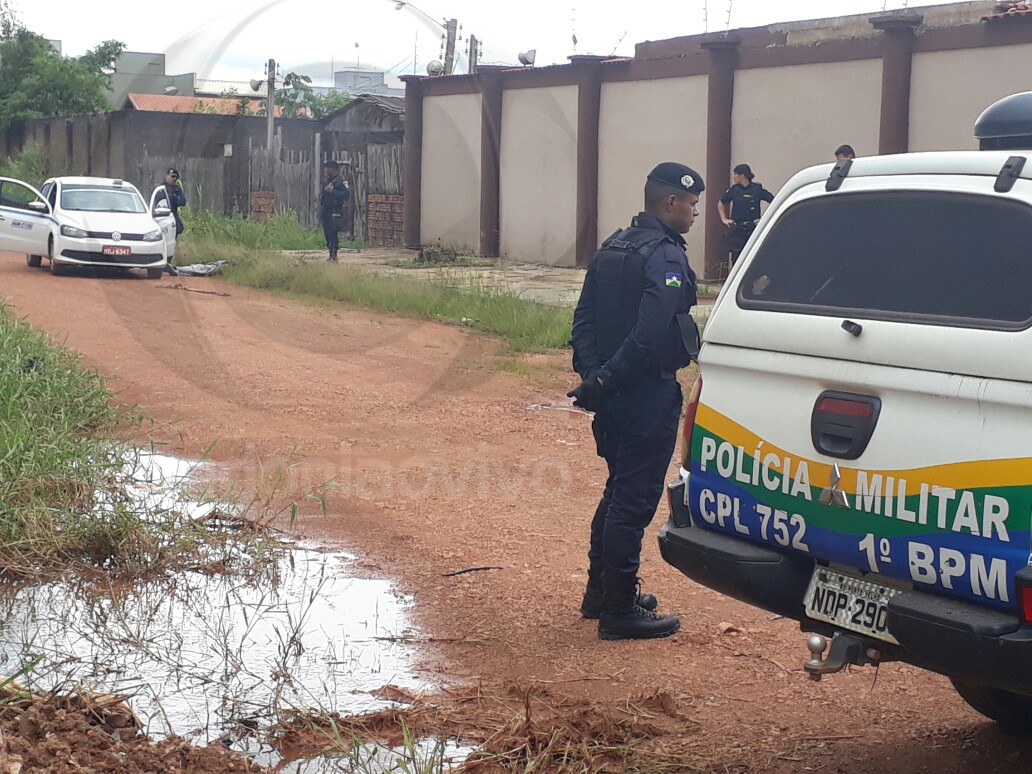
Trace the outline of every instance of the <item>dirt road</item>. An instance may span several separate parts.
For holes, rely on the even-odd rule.
[[[396,577],[416,598],[417,624],[438,642],[428,645],[426,667],[455,691],[472,684],[499,693],[515,685],[534,688],[560,706],[627,706],[628,700],[658,694],[666,722],[654,728],[672,747],[695,752],[698,770],[872,772],[1028,771],[1032,765],[1032,745],[1005,737],[963,704],[943,678],[896,664],[838,674],[814,684],[799,670],[806,654],[804,638],[793,625],[696,586],[660,560],[653,533],[667,513],[665,503],[646,540],[642,574],[664,608],[682,615],[682,632],[666,641],[604,644],[576,611],[583,588],[587,526],[603,477],[584,415],[544,407],[565,405],[569,380],[565,355],[533,358],[527,374],[515,375],[493,356],[493,342],[454,327],[401,320],[362,311],[310,307],[207,279],[127,279],[57,278],[25,268],[22,257],[0,253],[0,293],[30,322],[64,340],[108,375],[123,402],[140,404],[157,420],[150,433],[185,455],[199,455],[215,440],[212,456],[243,475],[298,453],[297,473],[312,481],[332,481],[325,518],[314,501],[304,505],[299,531],[357,552],[366,571]],[[482,565],[504,568],[443,578],[443,574]]]

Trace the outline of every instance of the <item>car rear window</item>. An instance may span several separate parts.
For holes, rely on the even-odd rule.
[[[931,191],[893,191],[840,194],[800,202],[784,212],[758,249],[740,285],[738,302],[741,307],[872,319],[907,319],[925,323],[1022,330],[1032,323],[1032,207],[1003,197]]]

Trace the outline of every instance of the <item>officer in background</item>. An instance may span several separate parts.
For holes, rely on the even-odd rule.
[[[843,144],[835,150],[834,154],[836,161],[849,160],[855,159],[856,155],[854,149],[849,144]]]
[[[160,206],[164,197],[164,203],[171,211],[174,218],[177,238],[184,232],[184,225],[178,210],[187,205],[187,201],[178,170],[174,168],[169,168],[166,173],[163,183],[159,185],[152,196],[156,204]],[[171,276],[178,276],[178,272],[173,264],[174,255],[168,255],[165,269]]]
[[[731,266],[733,267],[752,233],[761,216],[761,202],[771,203],[774,198],[773,194],[754,181],[754,175],[749,165],[740,164],[733,168],[732,185],[718,201],[718,210],[721,220],[729,228],[725,240],[726,247],[731,256]]]
[[[344,183],[339,172],[339,162],[330,160],[324,163],[324,175],[323,188],[320,194],[320,220],[324,231],[324,235],[329,253],[329,262],[338,262],[339,234],[343,228],[344,208],[350,198],[350,191]]]
[[[573,320],[573,365],[584,381],[570,393],[575,405],[595,412],[593,428],[598,454],[606,460],[609,477],[591,525],[588,582],[581,609],[584,618],[599,619],[599,637],[605,640],[658,638],[674,634],[681,625],[677,617],[656,614],[657,600],[652,594],[640,594],[638,574],[643,533],[656,512],[675,445],[683,395],[675,374],[698,354],[699,332],[689,312],[696,301],[696,279],[688,264],[684,237],[698,215],[697,204],[705,186],[699,173],[684,165],[667,161],[650,172],[645,187],[645,210],[632,219],[632,225],[607,238],[590,263]]]

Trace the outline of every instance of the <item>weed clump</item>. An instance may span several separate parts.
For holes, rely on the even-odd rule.
[[[457,324],[502,337],[513,352],[533,352],[562,347],[567,344],[572,324],[572,311],[527,300],[514,291],[469,280],[465,286],[450,285],[445,278],[429,282],[362,272],[344,267],[301,263],[282,256],[257,253],[231,264],[224,274],[229,280],[242,285],[304,298],[347,303],[417,319],[436,320]]]

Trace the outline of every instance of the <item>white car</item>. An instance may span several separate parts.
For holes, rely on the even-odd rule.
[[[146,270],[148,278],[156,279],[161,276],[168,257],[174,253],[176,236],[174,219],[168,207],[156,207],[153,198],[149,207],[135,186],[122,180],[92,177],[60,177],[47,180],[39,190],[20,180],[0,177],[0,250],[25,253],[29,267],[41,267],[43,256],[48,259],[51,273],[59,274],[73,265],[124,269],[141,268]]]

